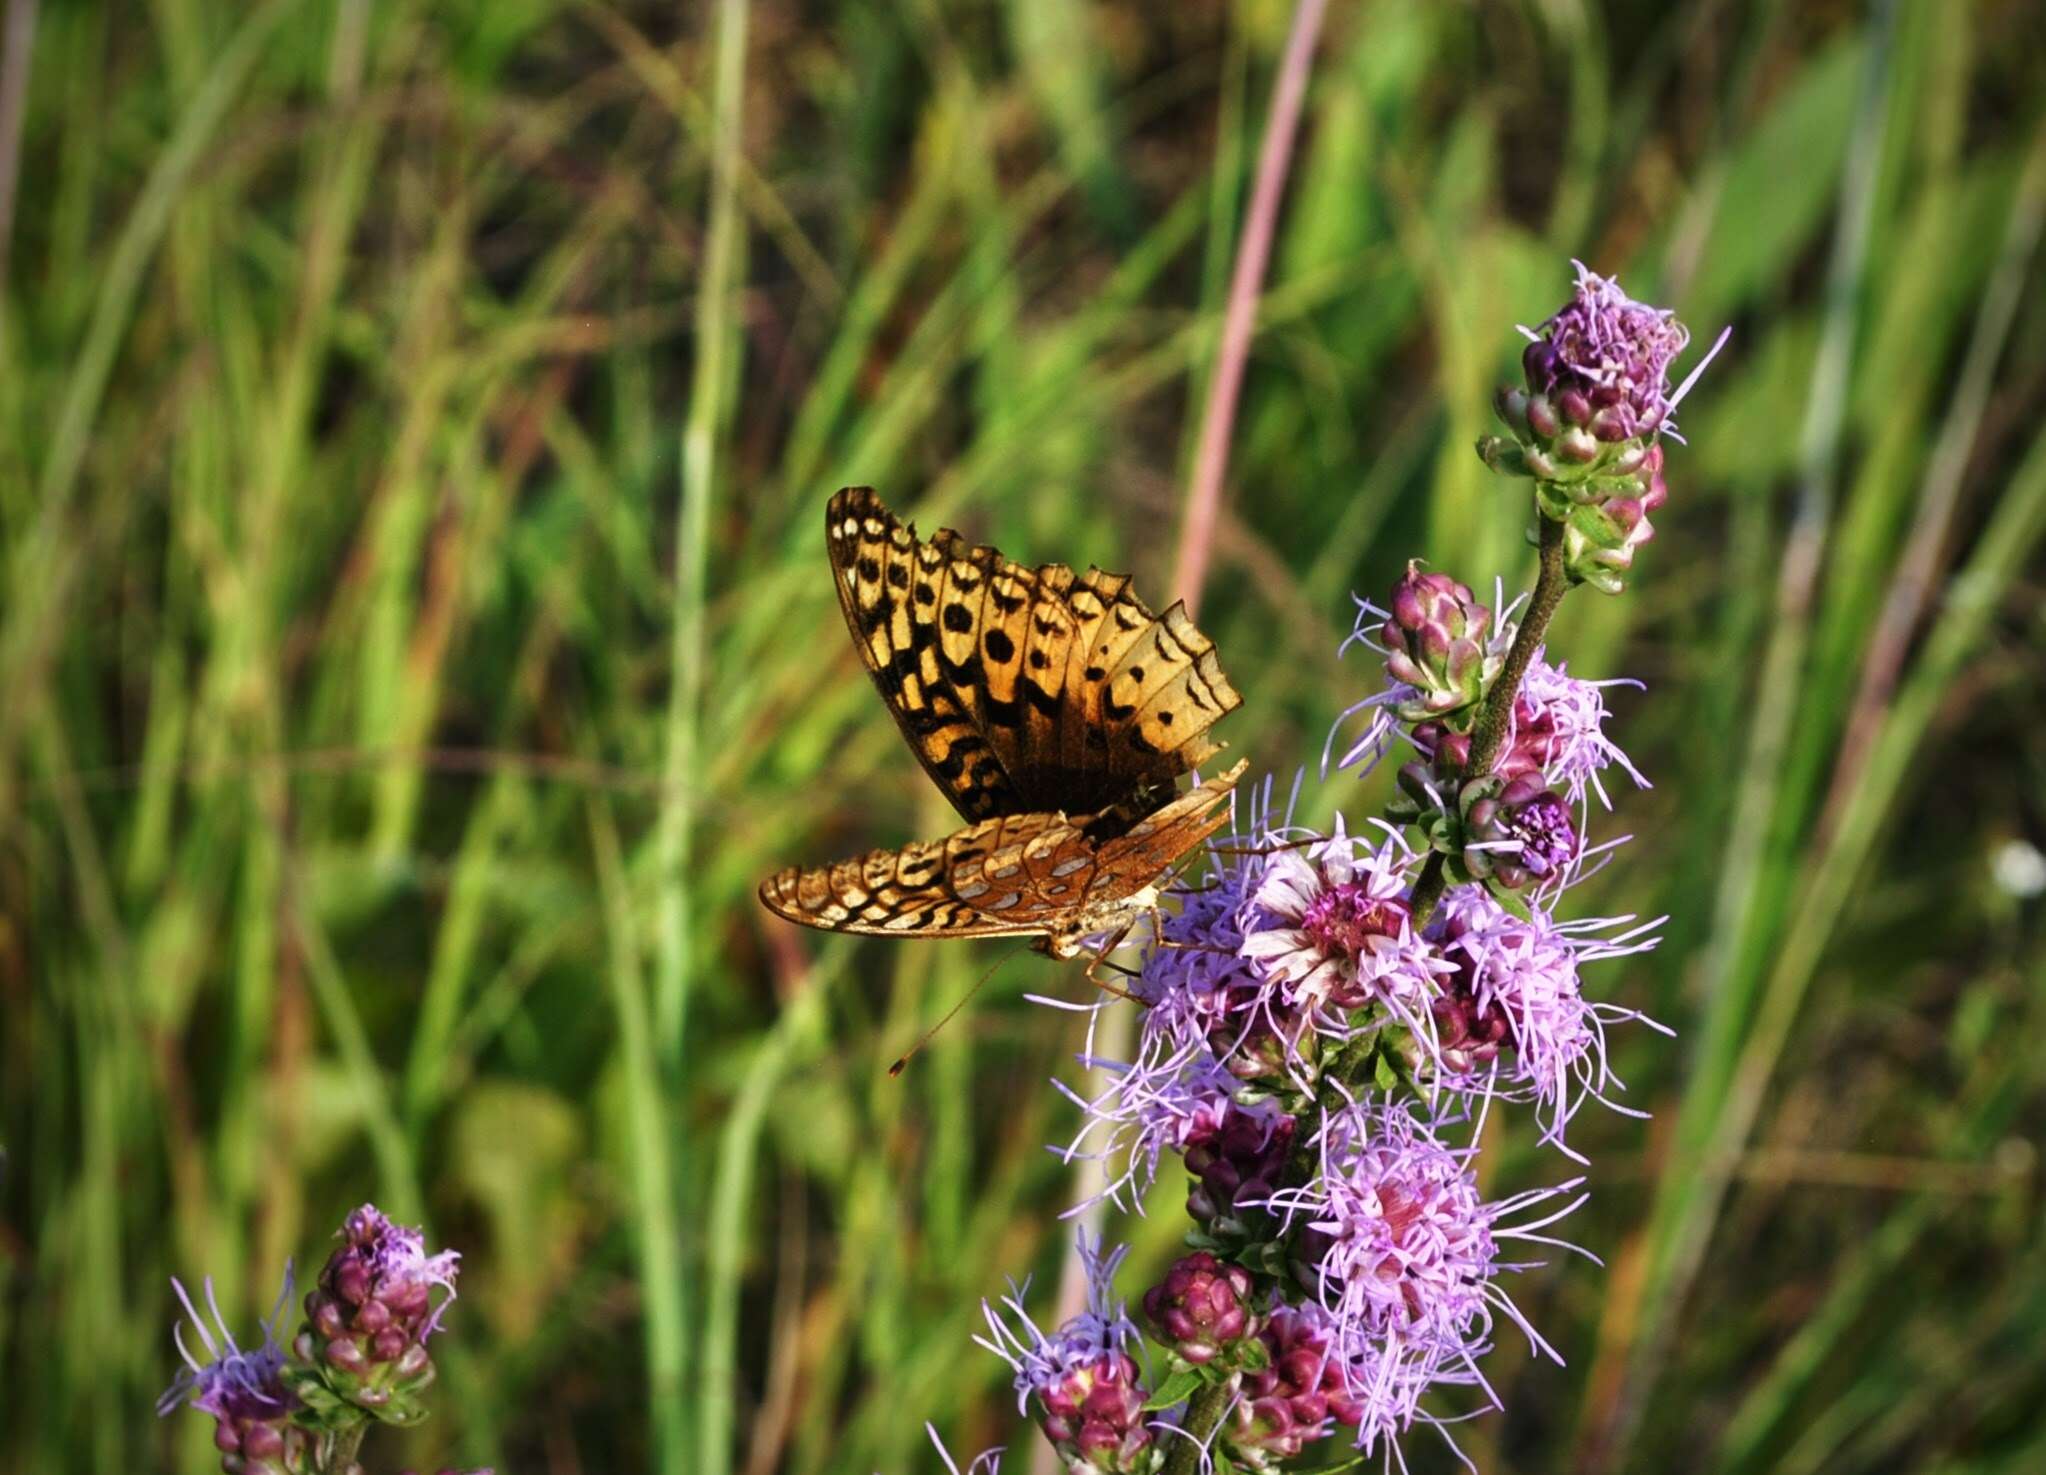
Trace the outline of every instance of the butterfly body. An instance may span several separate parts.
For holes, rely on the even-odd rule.
[[[924,543],[866,488],[846,488],[827,507],[827,542],[846,623],[883,699],[927,772],[968,823],[945,839],[870,852],[828,866],[784,868],[762,883],[761,901],[788,920],[830,930],[913,937],[1037,936],[1039,950],[1064,959],[1080,954],[1088,937],[1121,931],[1157,906],[1157,884],[1177,861],[1229,821],[1225,805],[1243,764],[1181,793],[1176,778],[1219,751],[1205,731],[1240,702],[1208,641],[1178,604],[1156,616],[1131,592],[1124,576],[1051,564],[1029,569],[946,530]]]

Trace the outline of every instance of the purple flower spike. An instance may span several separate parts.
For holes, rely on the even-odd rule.
[[[305,1298],[306,1321],[292,1347],[297,1357],[330,1398],[391,1423],[410,1424],[425,1416],[421,1397],[437,1373],[425,1346],[453,1297],[459,1257],[453,1250],[428,1256],[421,1231],[395,1224],[367,1203],[348,1216],[339,1235],[344,1242],[329,1258],[315,1287]]]
[[[1667,500],[1660,437],[1676,438],[1673,411],[1728,338],[1725,331],[1674,392],[1667,381],[1674,360],[1689,342],[1689,333],[1671,311],[1633,300],[1611,280],[1575,262],[1578,278],[1573,298],[1537,331],[1521,328],[1531,341],[1522,355],[1526,388],[1501,389],[1494,403],[1513,438],[1485,437],[1476,449],[1494,471],[1535,479],[1539,516],[1565,527],[1565,566],[1572,580],[1613,594],[1623,591],[1637,549],[1655,536],[1649,516]]]
[[[292,1273],[288,1266],[276,1308],[260,1326],[261,1344],[244,1351],[235,1341],[219,1308],[210,1278],[203,1284],[207,1308],[214,1320],[211,1330],[180,1282],[172,1279],[174,1290],[207,1355],[202,1362],[185,1343],[182,1324],[174,1328],[174,1339],[186,1366],[158,1401],[157,1412],[162,1417],[189,1403],[217,1420],[214,1441],[228,1475],[295,1475],[306,1468],[307,1434],[289,1422],[301,1403],[284,1379],[285,1355],[275,1339],[275,1328],[292,1293]]]

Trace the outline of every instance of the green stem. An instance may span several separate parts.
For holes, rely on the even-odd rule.
[[[1162,1475],[1194,1475],[1200,1467],[1200,1456],[1207,1447],[1229,1406],[1234,1390],[1231,1382],[1203,1385],[1190,1399],[1182,1437],[1173,1441]]]
[[[334,1432],[321,1440],[315,1462],[318,1475],[344,1475],[355,1465],[356,1457],[369,1425],[369,1419],[363,1418],[346,1428]]]
[[[1523,678],[1569,585],[1564,556],[1564,524],[1544,517],[1540,519],[1538,574],[1529,604],[1500,673],[1487,692],[1474,728],[1469,758],[1460,779],[1465,780],[1490,772],[1511,726],[1514,703]],[[1429,855],[1411,897],[1412,925],[1417,930],[1425,924],[1446,888],[1446,856],[1438,850]]]

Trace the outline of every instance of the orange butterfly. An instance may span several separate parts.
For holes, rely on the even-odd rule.
[[[1174,864],[1229,821],[1224,802],[1246,766],[1243,762],[1182,794],[1175,779],[1220,750],[1205,733],[1240,702],[1208,641],[1177,602],[1158,616],[1130,591],[1126,576],[1049,564],[1029,569],[945,529],[924,543],[868,487],[838,491],[827,507],[827,542],[846,623],[884,701],[927,771],[969,824],[943,839],[865,853],[829,866],[782,869],[761,884],[760,900],[782,918],[826,930],[904,937],[1032,936],[1052,958],[1075,958],[1091,935],[1123,933],[1158,904],[1158,884]]]

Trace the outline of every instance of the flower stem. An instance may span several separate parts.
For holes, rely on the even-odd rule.
[[[1233,1381],[1205,1385],[1191,1396],[1183,1431],[1186,1437],[1173,1441],[1162,1475],[1194,1475],[1201,1465],[1201,1456],[1208,1447],[1214,1433],[1227,1411],[1234,1393]]]
[[[1544,517],[1539,519],[1539,560],[1537,577],[1526,612],[1499,675],[1488,690],[1473,730],[1469,757],[1460,779],[1465,780],[1490,772],[1512,723],[1514,704],[1524,676],[1569,585],[1564,556],[1564,524]],[[1412,925],[1417,931],[1425,924],[1444,891],[1446,856],[1437,850],[1429,855],[1411,896]]]
[[[362,1418],[350,1425],[334,1432],[321,1439],[315,1451],[315,1464],[318,1475],[344,1475],[355,1467],[356,1457],[368,1427],[368,1418]]]

